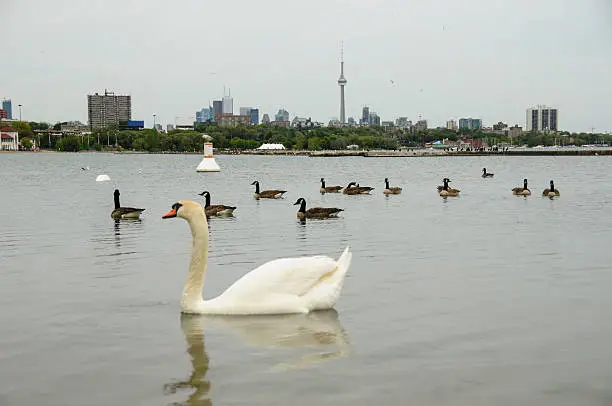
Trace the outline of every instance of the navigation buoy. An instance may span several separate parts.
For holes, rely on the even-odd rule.
[[[110,181],[110,177],[108,175],[104,174],[100,175],[98,175],[96,179],[96,182],[99,182]]]
[[[198,172],[220,172],[220,167],[216,162],[213,155],[213,144],[207,141],[204,145],[204,156],[202,160],[199,164],[196,170]]]

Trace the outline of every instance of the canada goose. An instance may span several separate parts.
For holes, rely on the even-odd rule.
[[[116,219],[139,219],[141,214],[145,209],[129,207],[121,207],[119,198],[120,194],[119,190],[115,188],[114,195],[114,203],[115,207],[111,214],[111,218]]]
[[[551,180],[550,183],[550,188],[548,188],[544,189],[542,195],[547,197],[551,197],[560,196],[560,193],[558,189],[555,189],[553,180]]]
[[[439,192],[445,188],[445,184],[446,186],[446,190],[448,190],[454,193],[459,193],[460,191],[459,189],[453,188],[449,188],[448,185],[451,181],[449,178],[443,178],[443,185],[441,186],[437,186],[437,191]]]
[[[332,186],[326,187],[324,178],[321,178],[321,185],[320,192],[321,194],[330,193],[338,193],[342,190],[342,186]]]
[[[459,192],[459,190],[451,188],[448,187],[448,183],[451,182],[449,178],[445,178],[444,177],[443,182],[444,183],[442,187],[439,191],[439,195],[442,197],[454,197],[458,196]]]
[[[523,196],[527,196],[531,195],[531,191],[528,188],[528,183],[527,179],[524,179],[524,182],[523,187],[516,187],[512,189],[512,191],[514,195]]]
[[[369,194],[371,190],[375,189],[372,187],[361,187],[355,182],[350,182],[344,190],[343,189],[343,194],[352,195]]]
[[[385,188],[383,192],[383,193],[387,195],[392,194],[400,194],[402,190],[402,188],[400,187],[390,187],[388,178],[386,178],[384,179],[385,183]]]
[[[495,175],[492,173],[488,173],[486,169],[487,168],[483,168],[482,178],[494,177],[493,176]]]
[[[297,217],[300,219],[311,218],[323,218],[336,217],[344,209],[336,208],[330,208],[316,207],[310,208],[306,211],[306,202],[304,198],[299,198],[293,205],[301,205],[297,213]]]
[[[211,199],[209,191],[205,191],[199,194],[200,196],[205,196],[205,204],[204,208],[205,210],[205,214],[210,217],[211,216],[229,216],[233,215],[233,211],[237,208],[235,206],[217,205],[211,205],[210,203]]]
[[[251,185],[255,185],[255,193],[254,195],[256,199],[265,198],[271,198],[276,199],[281,198],[284,193],[286,193],[286,191],[282,190],[265,190],[260,192],[260,186],[258,181],[254,181]]]

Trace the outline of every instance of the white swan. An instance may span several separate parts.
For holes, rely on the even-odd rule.
[[[191,258],[188,276],[184,286],[181,302],[182,313],[240,315],[306,313],[311,311],[329,309],[334,306],[341,293],[346,273],[350,265],[352,255],[348,246],[337,261],[326,256],[319,256],[277,259],[266,263],[251,271],[238,280],[217,297],[210,300],[203,300],[202,291],[208,256],[208,226],[204,210],[200,204],[185,199],[174,204],[169,212],[161,217],[166,218],[182,217],[189,223],[193,238]]]

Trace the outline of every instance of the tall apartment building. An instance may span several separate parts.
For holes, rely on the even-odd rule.
[[[88,122],[90,129],[97,129],[107,127],[111,125],[117,125],[121,122],[126,122],[131,120],[131,96],[127,95],[116,95],[112,92],[105,91],[103,96],[97,93],[93,95],[88,95]]]
[[[526,111],[526,131],[536,131],[547,132],[551,131],[555,132],[558,131],[558,110],[541,105],[534,108],[528,108]]]

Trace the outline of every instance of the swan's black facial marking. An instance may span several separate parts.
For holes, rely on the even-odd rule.
[[[178,203],[176,203],[172,205],[172,209],[174,209],[177,213],[178,211],[183,205],[177,202]]]

